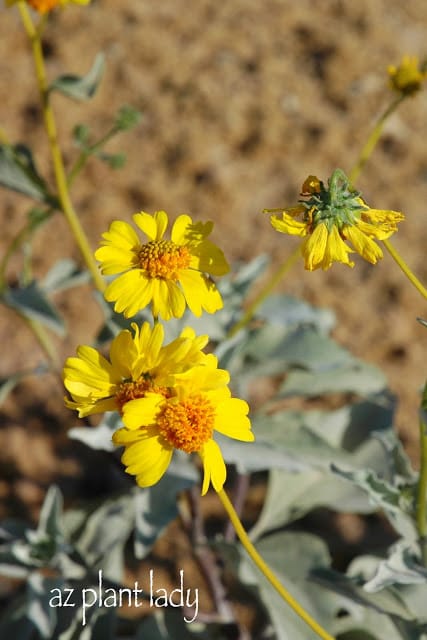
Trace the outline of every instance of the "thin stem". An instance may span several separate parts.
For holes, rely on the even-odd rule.
[[[382,241],[387,250],[392,257],[409,280],[415,287],[424,298],[427,299],[427,290],[413,273],[407,264],[387,238]]]
[[[240,320],[229,329],[227,336],[229,338],[235,335],[238,331],[246,326],[253,317],[256,311],[295,263],[301,254],[299,246],[293,253],[284,260],[273,274],[266,284],[261,290],[254,300],[249,306]]]
[[[426,431],[427,427],[424,421],[421,418],[419,422],[420,436],[420,467],[416,505],[416,521],[422,560],[424,565],[427,566],[427,525],[426,514],[427,486],[427,438]]]
[[[402,94],[397,96],[390,104],[378,119],[365,144],[356,163],[349,174],[349,180],[350,184],[353,184],[365,166],[380,138],[385,122],[398,106],[405,98],[406,96]]]
[[[82,150],[80,154],[69,172],[67,181],[69,187],[73,183],[78,174],[82,170],[88,159],[90,157],[100,149],[113,137],[117,134],[120,129],[117,126],[113,126],[106,134],[95,143],[91,145],[86,149]]]
[[[27,317],[21,313],[17,312],[26,323],[35,336],[40,346],[47,357],[48,360],[57,372],[59,369],[59,361],[57,353],[47,333],[42,325],[36,320]]]
[[[324,640],[334,640],[332,636],[326,631],[314,620],[282,585],[256,550],[250,540],[225,491],[221,490],[218,495],[230,519],[243,546],[250,557],[266,578],[279,594],[282,598],[291,608],[318,636]]]
[[[49,101],[49,94],[40,34],[39,30],[35,28],[25,3],[21,0],[18,5],[24,27],[31,43],[45,126],[49,142],[58,194],[62,209],[86,264],[92,276],[95,286],[102,292],[105,288],[105,283],[99,271],[86,235],[74,209],[69,194],[66,175],[63,163],[62,156],[58,141],[56,124],[54,114]]]

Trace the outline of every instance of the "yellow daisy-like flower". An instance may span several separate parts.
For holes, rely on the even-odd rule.
[[[182,331],[180,336],[164,347],[164,328],[159,324],[152,328],[145,322],[140,329],[133,323],[134,336],[129,330],[122,330],[113,340],[110,349],[110,360],[105,359],[95,348],[88,346],[80,346],[77,351],[77,357],[71,357],[66,360],[63,372],[64,385],[73,399],[65,401],[67,406],[78,411],[80,417],[107,411],[122,411],[124,405],[133,399],[144,397],[146,393],[155,391],[168,395],[173,382],[173,376],[204,361],[208,357],[202,351],[208,341],[208,336],[196,337],[193,329],[187,328]]]
[[[90,0],[26,0],[27,4],[37,11],[41,14],[45,14],[53,9],[58,6],[63,6],[70,3],[85,5],[89,4]],[[18,0],[6,0],[6,5],[10,6],[18,2]]]
[[[187,305],[194,315],[200,316],[203,310],[212,314],[223,307],[222,297],[210,276],[220,276],[228,272],[229,266],[221,250],[207,239],[213,228],[213,222],[194,223],[189,215],[180,215],[172,225],[170,241],[163,238],[168,225],[168,215],[162,210],[152,215],[144,212],[136,213],[133,217],[135,224],[148,237],[148,242],[142,243],[133,227],[124,221],[113,221],[108,232],[103,234],[102,246],[96,251],[95,256],[101,263],[102,273],[106,275],[122,274],[108,285],[104,295],[107,301],[115,302],[115,310],[129,318],[151,303],[153,316],[167,320],[181,317]]]
[[[237,398],[232,398],[228,387],[229,377],[228,371],[217,369],[217,359],[211,354],[204,363],[176,376],[172,395],[154,391],[143,398],[126,403],[123,408],[123,421],[125,426],[114,433],[113,438],[114,444],[126,447],[121,459],[128,473],[136,476],[137,484],[142,487],[150,486],[158,482],[166,470],[172,458],[174,449],[179,449],[187,453],[198,453],[202,459],[204,471],[202,495],[206,493],[211,482],[217,492],[222,490],[226,477],[226,467],[219,447],[213,438],[214,431],[242,441],[253,441],[254,437],[247,414],[249,409],[246,402]]]
[[[402,60],[399,66],[388,66],[388,73],[390,81],[390,87],[395,91],[404,95],[413,95],[421,89],[423,83],[427,76],[427,72],[423,65],[420,67],[418,58],[415,56],[411,56],[405,55]]]
[[[328,182],[328,189],[316,176],[309,176],[303,185],[301,194],[303,198],[297,206],[282,210],[281,215],[271,216],[271,224],[279,232],[304,238],[301,247],[306,269],[312,271],[319,268],[326,270],[335,262],[340,262],[353,268],[354,264],[349,258],[349,254],[355,251],[370,263],[374,264],[383,257],[382,250],[375,241],[386,239],[397,230],[397,224],[404,219],[403,214],[395,211],[372,209],[364,202],[359,193],[351,188],[347,178],[341,170],[336,169]],[[281,211],[278,209],[266,209],[265,212],[270,213]],[[352,243],[352,249],[346,242]]]

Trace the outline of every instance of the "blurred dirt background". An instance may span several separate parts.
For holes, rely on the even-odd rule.
[[[103,135],[120,105],[129,104],[141,110],[144,116],[138,128],[115,139],[105,150],[127,154],[125,169],[115,172],[93,158],[73,188],[73,199],[94,249],[112,219],[129,219],[135,211],[164,209],[173,217],[185,211],[197,219],[215,221],[214,238],[231,261],[251,258],[268,251],[275,265],[294,250],[296,240],[273,232],[261,209],[295,204],[303,180],[310,173],[326,180],[336,166],[349,171],[378,114],[387,106],[392,96],[387,84],[386,67],[399,62],[403,54],[426,56],[427,4],[420,0],[298,0],[232,0],[228,2],[173,0],[93,0],[89,7],[70,6],[51,15],[44,42],[50,79],[64,73],[86,74],[98,50],[104,52],[108,66],[100,90],[90,103],[73,103],[58,95],[53,99],[67,166],[78,154],[70,135],[76,123],[89,124],[95,137]],[[305,273],[300,262],[280,288],[316,305],[332,307],[337,316],[336,338],[354,353],[383,368],[400,403],[396,424],[414,462],[417,457],[417,411],[420,388],[426,377],[427,330],[415,321],[417,316],[427,317],[427,304],[410,285],[388,255],[374,267],[357,258],[354,270],[336,264],[327,272]],[[108,481],[99,479],[100,464],[90,472],[94,456],[80,447],[69,450],[66,430],[77,421],[62,405],[63,391],[54,375],[22,382],[3,407],[0,428],[0,515],[36,514],[48,483],[59,474],[66,495],[73,496],[85,491],[89,472],[92,493],[108,489]],[[407,218],[393,242],[422,281],[427,284],[426,242],[427,162],[427,90],[405,102],[388,122],[382,140],[357,184],[370,206],[404,211]],[[34,150],[39,169],[52,182],[51,167],[39,108],[32,60],[17,10],[0,6],[0,125],[11,142],[25,141]],[[87,286],[57,296],[56,301],[67,322],[69,333],[64,340],[53,337],[62,359],[73,354],[78,343],[90,343],[100,326],[101,316]],[[0,378],[40,363],[44,357],[28,328],[10,310],[0,307]],[[35,277],[42,277],[58,259],[69,256],[80,259],[64,220],[58,214],[35,235],[32,252]],[[2,189],[0,249],[3,253],[25,223],[29,200]],[[9,264],[9,283],[16,282],[22,266],[22,254],[17,254]]]

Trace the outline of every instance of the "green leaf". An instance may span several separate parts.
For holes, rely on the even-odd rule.
[[[49,602],[51,597],[51,589],[61,588],[63,584],[62,578],[49,578],[43,577],[39,572],[34,572],[29,577],[27,583],[27,594],[28,602],[27,615],[29,619],[34,625],[40,634],[41,637],[47,640],[53,637],[53,633],[57,622],[57,610],[50,606]]]
[[[0,144],[0,185],[23,194],[37,200],[57,206],[57,201],[49,192],[46,183],[37,170],[31,152],[26,146],[19,144],[13,146],[4,144]]]
[[[128,105],[125,105],[121,107],[116,115],[115,122],[115,127],[121,131],[129,130],[133,128],[138,125],[141,119],[142,115],[138,110]]]
[[[65,336],[65,327],[63,321],[57,313],[55,308],[46,297],[43,291],[39,286],[36,281],[32,281],[28,286],[16,288],[7,288],[3,294],[3,301],[10,307],[18,311],[27,318],[32,320],[36,320],[47,326],[61,336]]]
[[[84,76],[80,76],[69,74],[61,76],[54,81],[49,87],[49,91],[57,91],[70,98],[80,101],[86,101],[94,96],[98,88],[104,72],[105,63],[104,62],[104,54],[98,53],[92,67],[88,73]]]
[[[321,333],[327,334],[335,327],[336,321],[335,314],[329,309],[323,309],[314,307],[306,302],[285,294],[275,294],[269,296],[257,312],[257,316],[265,319],[270,324],[277,324],[285,326],[289,328],[296,327],[303,325],[309,325]]]
[[[90,281],[90,274],[86,271],[80,271],[76,264],[73,260],[65,258],[57,261],[42,280],[41,287],[45,293],[52,293],[62,291]]]

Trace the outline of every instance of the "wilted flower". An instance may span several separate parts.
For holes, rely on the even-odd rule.
[[[309,176],[304,183],[301,192],[302,198],[297,206],[282,210],[282,214],[272,216],[271,224],[279,232],[304,237],[301,250],[305,260],[305,268],[311,271],[321,267],[325,270],[329,269],[333,262],[341,262],[353,268],[354,264],[349,258],[349,254],[355,250],[366,260],[374,264],[383,257],[382,249],[374,241],[386,239],[397,230],[397,223],[405,219],[402,213],[396,211],[372,209],[364,202],[359,193],[350,187],[348,179],[342,171],[337,168],[328,182],[328,188],[315,176]],[[270,213],[280,211],[280,209],[266,209],[265,212]],[[345,242],[350,242],[354,250]]]
[[[404,95],[410,95],[414,94],[421,89],[422,84],[427,76],[426,70],[422,67],[420,67],[418,59],[416,56],[411,56],[405,55],[398,67],[390,65],[388,68],[388,72],[390,80],[390,85],[393,90]]]
[[[102,273],[106,275],[122,274],[109,284],[104,294],[107,301],[115,302],[115,311],[122,312],[127,318],[132,316],[151,303],[153,316],[168,320],[173,317],[181,318],[187,305],[194,315],[200,316],[204,310],[212,314],[223,306],[222,298],[210,275],[219,276],[228,272],[229,267],[221,250],[207,239],[213,228],[213,222],[194,223],[188,215],[180,215],[173,224],[170,241],[163,238],[168,225],[168,216],[163,210],[151,215],[144,212],[136,213],[133,217],[134,222],[148,238],[148,242],[142,243],[133,227],[124,221],[112,221],[109,231],[103,234],[102,246],[96,251],[95,256],[101,263]]]
[[[70,3],[85,5],[89,4],[90,0],[26,0],[27,4],[37,11],[41,14],[47,13],[53,9],[58,6],[63,6]],[[20,0],[6,0],[6,5],[9,6],[15,4]]]

